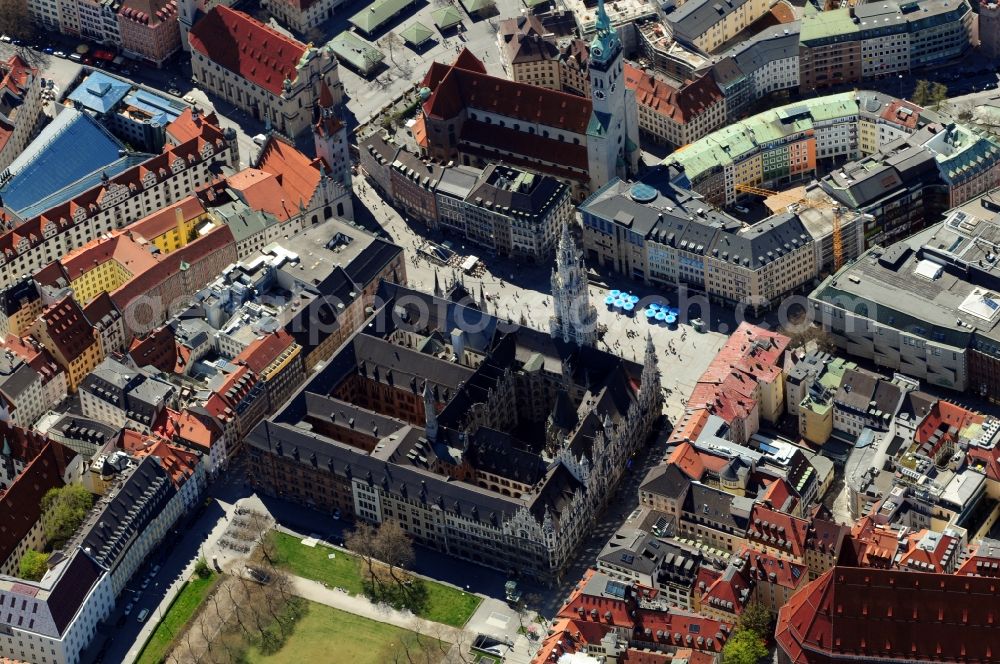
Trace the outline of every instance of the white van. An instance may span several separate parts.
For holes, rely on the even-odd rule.
[[[261,146],[264,144],[267,138],[265,134],[259,134],[254,136],[252,140],[256,145]]]

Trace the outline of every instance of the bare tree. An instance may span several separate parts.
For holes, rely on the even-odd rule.
[[[28,0],[0,0],[0,32],[11,37],[26,39],[30,38],[34,32],[34,26],[29,13]]]
[[[255,511],[250,513],[247,526],[248,530],[252,533],[252,538],[269,567],[274,567],[277,556],[277,552],[272,533],[272,523],[270,517]]]
[[[394,32],[390,31],[378,41],[378,45],[389,50],[390,61],[395,65],[397,64],[394,58],[394,46],[402,46],[402,39]]]
[[[402,580],[395,575],[396,568],[405,568],[412,563],[414,556],[413,546],[408,536],[397,521],[389,520],[382,523],[377,530],[374,544],[377,557],[388,566],[390,576],[397,585],[402,585]]]
[[[381,581],[376,573],[375,568],[378,554],[377,537],[378,531],[370,524],[361,521],[345,538],[345,545],[354,553],[361,557],[367,567],[367,575],[374,587],[381,587]]]

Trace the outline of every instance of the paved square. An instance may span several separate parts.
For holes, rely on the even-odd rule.
[[[599,345],[626,359],[643,362],[646,334],[649,329],[659,354],[659,366],[666,395],[665,411],[672,423],[678,419],[697,380],[725,342],[727,335],[717,332],[698,333],[689,325],[681,323],[672,329],[662,324],[648,324],[639,307],[635,315],[629,316],[611,311],[603,304],[609,289],[591,284],[590,289],[591,300],[597,309],[599,322],[607,327],[607,331]],[[461,276],[467,288],[478,298],[481,287],[488,298],[488,311],[503,318],[544,331],[549,330],[549,317],[552,311],[550,291],[551,265],[533,265],[489,256],[480,246],[466,245],[454,237],[437,235],[436,241],[451,240],[454,250],[463,256],[474,255],[482,257],[485,269],[478,277]],[[432,292],[436,271],[442,287],[460,274],[450,268],[437,266],[418,254],[427,231],[421,226],[412,227],[359,177],[354,182],[361,204],[355,207],[360,222],[367,208],[378,225],[405,249],[407,260],[407,273],[410,286]],[[608,287],[628,289],[641,298],[640,305],[651,300],[674,304],[668,295],[622,278]],[[709,316],[692,309],[689,315],[692,319],[702,315],[708,322]],[[713,320],[712,328],[728,331]]]

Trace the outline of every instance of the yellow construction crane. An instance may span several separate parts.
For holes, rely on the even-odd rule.
[[[841,227],[841,207],[834,203],[804,198],[796,202],[804,207],[822,209],[829,209],[833,210],[832,233],[833,254],[834,262],[834,272],[838,271],[843,266],[844,260],[843,241]],[[737,192],[752,194],[766,198],[780,194],[780,192],[765,189],[746,183],[741,183],[734,186]]]

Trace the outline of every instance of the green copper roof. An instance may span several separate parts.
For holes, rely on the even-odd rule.
[[[428,27],[418,21],[411,24],[402,30],[400,34],[406,41],[413,45],[418,46],[432,38],[434,32]]]
[[[811,128],[816,121],[823,121],[858,114],[855,92],[846,92],[828,96],[802,100],[760,113],[737,123],[724,127],[673,153],[664,160],[665,164],[675,163],[683,166],[689,179],[695,181],[704,173],[736,163],[760,150],[760,146]]]
[[[440,29],[445,30],[450,28],[462,22],[463,17],[460,11],[452,5],[448,5],[437,10],[432,13],[434,22]]]
[[[849,9],[845,8],[822,12],[812,16],[804,16],[801,23],[800,42],[807,45],[813,42],[835,42],[851,38],[860,31],[859,26],[855,24],[853,19],[850,15]]]
[[[350,23],[359,29],[370,35],[375,32],[405,8],[412,4],[414,0],[376,0],[349,19]]]

